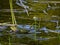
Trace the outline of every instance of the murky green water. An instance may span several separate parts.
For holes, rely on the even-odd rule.
[[[23,4],[20,2],[22,4],[18,5],[16,1],[17,0],[13,0],[13,10],[18,26],[17,25],[18,29],[18,30],[15,31],[15,32],[11,30],[10,26],[0,26],[0,45],[60,45],[60,2],[59,4],[51,3],[53,4],[48,3],[50,4],[44,4],[38,3],[41,1],[39,0],[35,0],[37,1],[32,0],[34,1],[30,0],[23,0]],[[8,23],[6,24],[12,24],[12,19],[10,9],[9,0],[1,0],[0,3],[1,1],[0,7],[1,5],[0,10],[0,23],[6,23],[4,24]],[[27,9],[27,10],[24,8],[25,5]],[[24,5],[24,6],[21,5],[25,4]],[[28,13],[26,12],[27,11],[28,11]],[[57,7],[59,8],[56,8]],[[28,15],[29,14],[29,17]]]

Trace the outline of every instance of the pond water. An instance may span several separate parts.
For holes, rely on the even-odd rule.
[[[15,21],[12,21],[12,19],[11,14],[12,16],[10,9],[11,11],[10,7],[9,0],[1,0],[0,3],[1,1],[0,14],[0,23],[6,24],[4,23],[6,22],[10,22],[7,24],[12,24],[12,22],[16,21],[18,25],[14,28],[18,28],[16,29],[18,30],[14,31],[10,28],[11,26],[0,25],[0,45],[60,45],[60,25],[59,27],[60,23],[60,4],[54,3],[46,3],[48,4],[44,3],[39,3],[42,1],[40,0],[13,0],[12,3],[10,2],[12,5],[10,6],[13,6],[13,11],[11,12],[13,12],[16,19],[17,20],[13,19]],[[48,1],[46,0],[41,0],[44,1]]]
[[[24,33],[19,33],[17,32],[17,33],[16,32],[15,33],[14,32],[9,32],[7,33],[8,30],[6,30],[6,31],[4,29],[8,28],[6,26],[0,26],[0,40],[1,40],[1,42],[3,42],[5,44],[3,40],[6,40],[7,43],[9,40],[8,39],[9,36],[11,38],[11,40],[9,41],[14,42],[15,41],[15,42],[19,42],[19,40],[22,40],[20,41],[21,44],[21,41],[24,41],[25,40],[26,42],[25,43],[26,43],[26,45],[28,45],[29,43],[27,43],[27,39],[30,40],[29,42],[36,39],[37,42],[39,41],[40,43],[37,44],[41,44],[42,43],[43,45],[45,45],[45,44],[43,44],[43,43],[46,43],[47,41],[50,41],[51,44],[53,44],[53,41],[55,40],[57,44],[58,43],[59,44],[59,39],[60,39],[60,37],[58,36],[60,32],[60,30],[54,30],[55,32],[59,32],[56,36],[49,36],[49,33],[50,35],[54,35],[54,34],[51,34],[52,30],[50,30],[50,32],[48,31],[49,29],[45,27],[40,28],[40,31],[38,31],[37,32],[35,31],[34,26],[32,26],[33,28],[30,27],[30,25],[18,25],[19,28],[24,29],[23,31],[25,30],[29,30],[30,31],[29,33],[26,33],[24,34]],[[46,34],[45,36],[44,33]],[[16,40],[14,40],[15,38]],[[35,38],[36,35],[36,38]],[[43,33],[43,32],[45,32]],[[35,34],[37,34],[35,35]],[[16,41],[16,40],[18,40]],[[24,42],[23,43],[24,44]],[[18,45],[20,45],[18,44]],[[4,31],[5,31],[5,32]],[[48,36],[47,35],[48,35]],[[13,39],[13,40],[12,39]],[[52,41],[53,40],[53,41]],[[52,42],[51,41],[52,41]],[[58,41],[58,42],[57,42]],[[48,43],[49,43],[49,42]],[[13,44],[13,43],[12,43]],[[47,44],[46,45],[47,45]]]

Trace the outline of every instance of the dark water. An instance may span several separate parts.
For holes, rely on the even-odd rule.
[[[60,34],[58,33],[58,34],[54,34],[54,33],[50,32],[45,27],[41,28],[41,31],[37,31],[36,33],[34,27],[32,26],[33,28],[30,28],[30,25],[18,25],[18,27],[26,30],[29,30],[31,33],[23,33],[23,32],[22,33],[20,32],[20,33],[17,31],[17,32],[11,32],[11,30],[6,30],[7,27],[4,26],[0,26],[0,28],[1,30],[0,30],[0,39],[1,41],[0,41],[2,45],[8,45],[9,43],[11,43],[11,45],[18,44],[18,45],[29,45],[30,43],[31,45],[36,45],[37,44],[37,45],[40,45],[41,44],[41,45],[57,45],[58,44],[59,45],[60,44],[60,37],[59,36]],[[59,32],[60,30],[57,30],[56,32]],[[40,32],[39,34],[38,32]],[[35,35],[35,33],[37,34]],[[37,37],[35,38],[35,37]],[[43,29],[43,30],[42,30]],[[24,31],[24,30],[23,30]],[[34,30],[34,31],[33,30]],[[36,39],[36,40],[35,40]]]
[[[60,45],[60,8],[54,8],[55,6],[58,7],[60,6],[60,4],[52,3],[54,4],[47,3],[49,4],[40,4],[39,1],[41,0],[20,0],[20,4],[19,5],[16,1],[18,0],[13,0],[13,12],[14,12],[17,23],[18,24],[17,27],[18,28],[15,32],[11,30],[13,29],[10,28],[10,26],[1,26],[0,24],[0,45]],[[0,23],[9,23],[7,24],[11,23],[12,25],[12,19],[10,9],[9,0],[1,0],[0,3],[1,3],[0,6]],[[56,0],[52,0],[54,1]],[[37,19],[34,19],[35,18]]]

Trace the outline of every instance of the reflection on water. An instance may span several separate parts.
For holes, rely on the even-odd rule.
[[[24,8],[26,13],[27,13],[28,17],[29,15],[27,8],[28,10],[29,8],[29,6],[24,5],[23,1],[21,0],[17,0],[16,4]]]
[[[21,25],[17,25],[16,28],[18,28],[15,32],[11,30],[13,29],[10,29],[10,26],[0,26],[0,45],[9,45],[11,42],[11,45],[60,45],[60,31],[59,27],[60,29],[59,23],[58,23],[60,18],[58,18],[59,16],[58,12],[59,13],[57,10],[56,12],[55,14],[55,10],[56,8],[56,11],[58,7],[58,11],[60,7],[58,6],[57,8],[57,4],[53,3],[55,4],[49,4],[51,3],[45,4],[40,4],[40,1],[39,3],[40,0],[28,0],[30,1],[26,0],[13,0],[13,9],[14,7],[13,11],[17,19],[17,22],[21,22],[19,24]],[[1,12],[2,12],[1,16],[0,17],[1,19],[0,20],[2,20],[2,21],[0,22],[5,22],[6,21],[7,22],[8,22],[8,19],[9,18],[10,22],[9,20],[10,23],[11,21],[11,17],[7,15],[10,15],[10,11],[11,12],[9,8],[10,8],[8,3],[8,6],[7,4],[9,0],[8,1],[6,0],[7,1],[3,0],[2,2],[3,4],[2,5],[3,7],[0,11]],[[35,23],[34,22],[32,18],[34,17],[35,19],[37,16],[36,24],[37,22],[39,26],[35,27],[36,26],[31,23]],[[23,25],[26,24],[28,23],[28,24],[32,24],[32,26],[30,25]],[[57,29],[50,29],[54,27],[53,26]],[[6,19],[7,20],[3,21],[5,18]],[[56,23],[57,24],[52,24],[52,23]],[[41,24],[39,24],[40,21]],[[48,21],[50,22],[45,22]],[[53,11],[54,9],[54,13]],[[7,18],[5,17],[8,17],[8,18]],[[40,19],[41,17],[41,21]],[[54,20],[55,19],[57,20]],[[23,24],[22,23],[23,21]],[[45,24],[46,23],[48,24]],[[42,27],[39,27],[40,26]]]
[[[18,28],[25,30],[29,30],[31,34],[32,33],[35,32],[35,28],[33,24],[33,26],[29,25],[17,25]],[[59,33],[60,31],[60,30],[51,30],[45,27],[43,27],[39,29],[37,27],[37,33],[39,33],[39,31],[44,31],[46,33],[51,32],[55,32]],[[8,28],[7,26],[0,26],[0,32]],[[18,29],[18,31],[19,31],[19,30]]]
[[[17,38],[29,37],[28,38],[34,39],[34,37],[35,35],[34,35],[35,33],[38,35],[39,34],[43,33],[42,31],[44,31],[48,36],[49,32],[57,32],[59,34],[60,33],[60,30],[55,30],[53,31],[53,30],[51,30],[45,27],[40,28],[40,31],[37,31],[36,33],[34,28],[34,26],[31,27],[30,25],[18,25],[19,28],[24,29],[23,31],[25,30],[29,30],[29,32],[26,34],[17,33],[15,34]],[[8,28],[6,26],[0,26],[0,36],[3,36],[2,30],[4,32],[4,29]],[[41,40],[48,40],[51,39],[50,37],[48,38],[48,37],[43,38],[45,37],[37,36],[37,39],[41,41]],[[6,30],[6,32],[9,30]],[[10,32],[10,35],[12,32]],[[42,35],[43,36],[44,34]],[[54,35],[54,34],[51,34]],[[32,27],[33,27],[33,28]],[[19,31],[19,30],[18,30]]]
[[[0,26],[0,30],[3,30],[7,28],[6,26]]]
[[[2,32],[1,34],[0,32],[0,36],[3,36]]]

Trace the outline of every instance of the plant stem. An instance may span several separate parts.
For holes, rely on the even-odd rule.
[[[17,23],[15,17],[13,10],[12,0],[9,0],[10,7],[11,11],[12,21],[13,24],[16,24]]]

